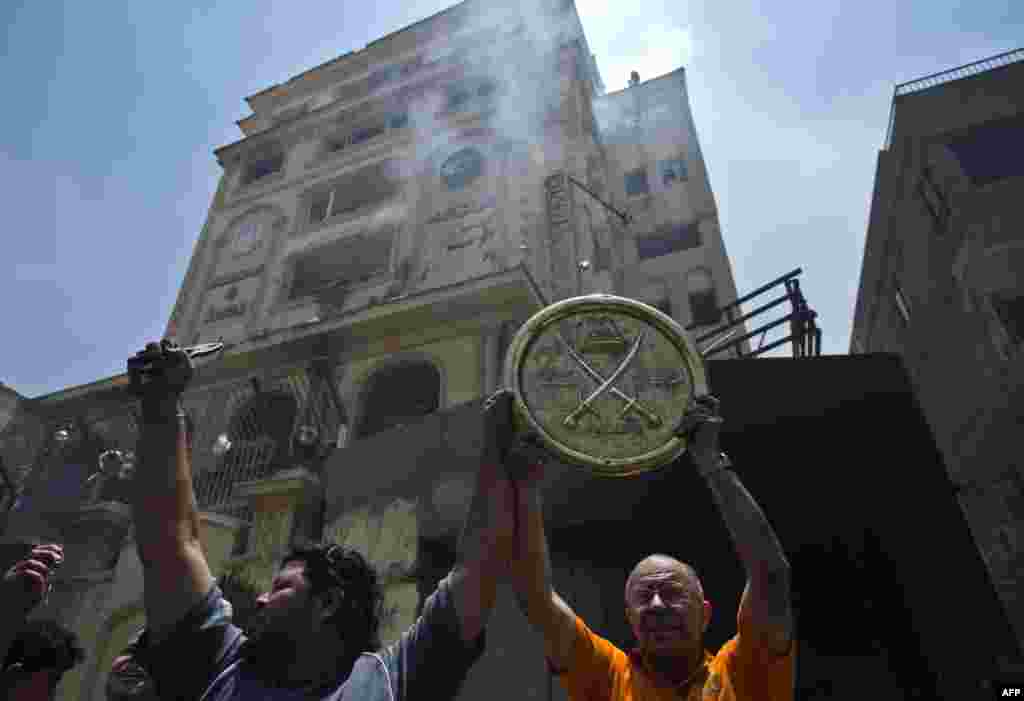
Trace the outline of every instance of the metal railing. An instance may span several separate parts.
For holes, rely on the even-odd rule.
[[[292,461],[293,438],[302,426],[315,428],[320,447],[327,449],[335,443],[344,415],[334,391],[330,369],[325,366],[318,370],[296,368],[282,372],[279,376],[263,385],[251,382],[233,384],[185,398],[186,408],[194,411],[196,430],[193,442],[193,461],[197,502],[205,511],[234,512],[243,505],[233,496],[233,487],[240,482],[263,478]],[[214,446],[219,445],[227,450],[215,451]]]
[[[709,358],[734,348],[739,357],[755,357],[791,341],[793,357],[811,357],[820,355],[822,333],[816,323],[817,313],[811,310],[804,297],[797,278],[803,271],[798,268],[719,308],[719,313],[726,316],[729,320],[714,329],[697,337],[696,342],[700,344],[710,341],[702,350],[703,357]],[[781,318],[734,338],[741,329],[743,323],[787,302],[790,304],[791,312]],[[786,289],[784,294],[748,313],[737,317],[734,313],[740,309],[740,305],[780,285]],[[767,332],[786,323],[790,324],[790,334],[767,345],[762,345]],[[743,353],[741,344],[761,333],[761,342],[756,350]],[[700,324],[692,323],[685,328],[692,331]]]
[[[951,82],[976,75],[1024,60],[1024,48],[1019,48],[987,58],[899,84],[895,86],[890,111],[884,149],[888,150],[891,145],[895,114],[895,98],[904,95],[910,94]]]
[[[243,381],[196,389],[187,393],[182,402],[193,424],[192,449],[193,485],[197,503],[202,510],[220,513],[249,521],[249,505],[234,495],[235,484],[260,479],[296,462],[316,463],[336,444],[341,424],[347,422],[334,385],[333,369],[325,363],[313,363],[310,367],[282,368],[267,382]],[[127,494],[121,490],[91,489],[95,484],[82,471],[97,473],[100,453],[110,449],[135,454],[139,427],[134,402],[128,402],[100,417],[70,416],[49,419],[44,439],[22,485],[9,468],[6,473],[12,485],[0,475],[0,504],[11,502],[25,488],[26,508],[43,511],[75,509],[112,493]],[[314,428],[318,442],[301,457],[294,454],[295,436],[302,427]],[[58,435],[69,428],[75,436],[69,446],[61,447]]]

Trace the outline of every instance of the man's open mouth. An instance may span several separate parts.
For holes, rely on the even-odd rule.
[[[680,628],[678,625],[660,625],[658,626],[648,626],[646,629],[648,633],[656,635],[661,635],[679,632]]]

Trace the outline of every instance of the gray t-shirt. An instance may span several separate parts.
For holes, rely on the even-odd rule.
[[[215,586],[204,599],[191,610],[167,637],[157,645],[141,645],[138,655],[140,662],[152,675],[161,699],[165,701],[306,701],[311,699],[329,701],[439,701],[454,698],[472,665],[481,655],[485,646],[485,633],[468,645],[462,640],[447,577],[426,601],[422,614],[396,642],[375,653],[364,653],[356,661],[348,677],[337,683],[318,689],[285,689],[265,686],[246,664],[239,651],[246,637],[224,612],[222,592]]]

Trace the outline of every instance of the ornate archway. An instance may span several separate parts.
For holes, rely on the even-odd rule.
[[[354,432],[354,438],[365,438],[394,427],[413,422],[436,411],[441,405],[441,373],[430,360],[421,359],[389,364],[376,370],[367,381],[363,394],[361,415]]]

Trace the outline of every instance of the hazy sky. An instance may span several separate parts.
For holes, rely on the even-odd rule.
[[[240,138],[234,122],[248,113],[242,98],[450,6],[441,0],[312,3],[284,2],[61,3],[8,1],[0,4],[5,101],[0,139],[0,180],[5,218],[0,266],[1,381],[31,397],[123,372],[126,356],[162,334],[220,174],[211,150]],[[877,151],[882,143],[893,85],[1024,45],[1024,3],[1017,0],[821,0],[605,1],[577,0],[588,40],[609,91],[623,88],[632,69],[646,79],[686,66],[691,104],[740,293],[796,267],[804,268],[804,288],[824,330],[824,353],[846,353]]]

